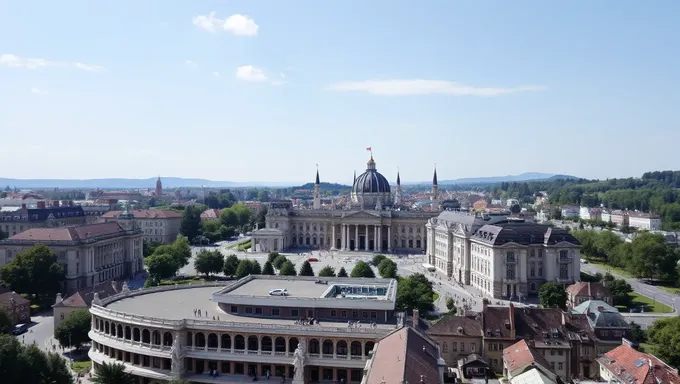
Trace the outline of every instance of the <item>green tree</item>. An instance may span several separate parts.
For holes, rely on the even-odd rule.
[[[371,265],[378,267],[383,260],[387,259],[387,257],[385,255],[379,254],[374,256],[373,257],[371,261]]]
[[[234,227],[224,226],[226,225],[220,225],[219,230],[219,232],[221,240],[227,240],[235,236],[236,232]]]
[[[334,277],[336,276],[335,271],[336,270],[332,267],[327,265],[320,270],[318,274],[319,277]]]
[[[54,336],[57,341],[59,341],[59,344],[65,347],[72,347],[78,349],[85,343],[91,341],[88,334],[91,328],[92,322],[91,315],[87,309],[73,311],[54,331]]]
[[[359,261],[354,267],[351,272],[350,276],[354,278],[358,278],[362,277],[369,278],[375,278],[375,274],[369,264],[363,261]]]
[[[279,275],[286,276],[296,276],[297,274],[294,266],[292,262],[286,260],[282,265],[280,269],[279,270]]]
[[[630,324],[631,341],[635,342],[636,343],[643,343],[647,342],[647,335],[640,325],[632,321]]]
[[[251,260],[243,259],[241,261],[240,259],[238,266],[236,270],[235,276],[239,279],[249,275],[252,273],[252,265],[250,261]]]
[[[299,276],[313,276],[315,275],[312,267],[309,261],[305,260],[301,266],[299,272]]]
[[[396,263],[391,259],[385,258],[379,263],[378,268],[379,273],[382,278],[397,278],[397,273],[398,267]]]
[[[398,310],[412,313],[413,309],[418,309],[420,313],[424,315],[434,310],[434,291],[432,283],[422,274],[416,273],[407,277],[400,278],[397,290],[396,305]]]
[[[341,267],[337,274],[337,277],[348,277],[348,275],[344,267]]]
[[[56,256],[46,245],[37,245],[30,248],[26,251],[18,254],[11,261],[0,268],[0,279],[4,281],[13,291],[35,295],[40,295],[53,296],[60,291],[60,283],[64,280],[65,276],[63,268],[58,264]]]
[[[13,330],[14,324],[12,318],[8,312],[4,309],[0,307],[0,334],[5,334],[9,333]]]
[[[654,322],[647,332],[647,337],[650,342],[656,345],[656,356],[669,365],[675,367],[680,366],[680,317],[666,317],[658,320]]]
[[[267,261],[264,265],[262,271],[262,275],[275,275],[274,267],[270,261]]]
[[[446,307],[450,312],[456,310],[455,305],[455,303],[452,297],[450,297],[450,296],[446,298]],[[455,314],[455,311],[454,313],[451,314]]]
[[[256,260],[251,260],[251,274],[256,275],[258,275],[262,274],[262,268],[258,261]]]
[[[120,363],[114,363],[108,364],[104,361],[96,371],[96,372],[91,381],[95,384],[134,384],[137,380],[130,374],[125,372],[125,366]]]
[[[271,263],[273,263],[273,262],[276,258],[280,256],[280,254],[279,253],[275,251],[270,251],[272,252],[269,252],[267,261]]]
[[[219,250],[213,250],[211,251],[203,249],[196,256],[194,263],[194,267],[197,272],[205,274],[207,278],[211,273],[216,274],[222,272],[224,265],[224,257]]]
[[[154,253],[155,249],[161,245],[161,244],[162,243],[151,240],[143,240],[143,257],[145,258],[149,256]]]
[[[276,269],[280,270],[283,264],[288,260],[285,256],[281,255],[277,256],[272,263],[273,265]]]
[[[228,208],[221,211],[219,220],[221,224],[225,226],[234,228],[238,227],[239,223],[238,217],[236,213],[230,208]]]
[[[202,212],[199,207],[187,206],[182,213],[181,221],[180,226],[180,233],[188,238],[191,243],[200,233],[201,229],[201,224],[200,215]]]
[[[632,286],[623,279],[615,279],[606,285],[612,295],[613,299],[613,304],[616,305],[626,306],[630,305],[632,299],[630,295],[633,291]]]
[[[224,271],[225,276],[232,276],[236,275],[236,272],[240,262],[237,256],[233,254],[231,254],[225,259],[223,273]]]
[[[20,343],[18,339],[9,335],[0,335],[0,379],[2,383],[59,384],[73,384],[73,379],[69,369],[66,364],[66,360],[56,353],[47,353],[41,350],[35,345],[24,345]]]
[[[144,260],[149,274],[150,278],[157,283],[164,279],[174,277],[179,269],[174,258],[171,254],[157,254],[155,253]]]
[[[564,309],[566,306],[567,298],[567,294],[565,289],[561,285],[554,282],[549,282],[544,284],[540,287],[538,295],[540,303],[543,307],[548,308],[553,308],[555,307]]]

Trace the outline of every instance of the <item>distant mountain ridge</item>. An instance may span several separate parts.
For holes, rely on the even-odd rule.
[[[577,177],[568,175],[534,172],[529,172],[516,175],[512,175],[488,177],[468,178],[464,178],[448,180],[438,180],[439,185],[466,184],[492,184],[504,182],[518,182],[547,180],[570,179],[577,179]]]

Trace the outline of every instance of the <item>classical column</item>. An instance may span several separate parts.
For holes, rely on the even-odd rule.
[[[332,244],[330,244],[330,249],[335,249],[336,243],[336,225],[334,224],[332,224],[332,239],[331,237]]]
[[[355,225],[355,240],[354,249],[355,251],[359,251],[359,224]]]
[[[390,252],[392,251],[391,232],[391,225],[388,225],[387,228],[387,232],[388,252]]]
[[[376,248],[378,251],[382,251],[382,225],[380,225],[375,228],[377,229],[376,236],[377,240],[376,244]]]
[[[347,250],[347,226],[346,224],[342,224],[341,230],[342,234],[341,233],[342,237],[341,241],[342,243],[342,248],[343,250]]]
[[[379,251],[378,240],[378,226],[373,225],[374,233],[373,232],[374,243],[374,252]]]
[[[366,224],[368,225],[365,225],[365,251],[369,251],[370,248],[369,247],[370,243],[369,238],[369,229],[370,225]]]

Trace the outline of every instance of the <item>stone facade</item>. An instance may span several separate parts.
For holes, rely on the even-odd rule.
[[[142,230],[144,240],[158,242],[162,244],[168,244],[174,242],[179,234],[179,230],[181,222],[181,213],[173,210],[162,210],[149,209],[145,210],[128,210],[133,216],[137,226]],[[110,211],[102,216],[100,221],[107,222],[112,222],[119,221],[121,214],[125,211]]]

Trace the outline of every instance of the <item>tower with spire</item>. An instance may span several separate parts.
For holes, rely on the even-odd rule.
[[[395,199],[394,204],[398,206],[403,204],[403,198],[400,180],[400,173],[398,170],[396,182],[396,186]]]
[[[155,196],[157,197],[161,197],[163,192],[162,183],[160,177],[161,176],[159,176],[156,182],[155,192]]]
[[[321,208],[320,199],[320,180],[319,176],[318,163],[317,166],[316,176],[314,188],[313,203],[313,208],[315,209],[319,209]]]
[[[438,183],[437,176],[436,165],[435,165],[433,177],[432,187],[431,198],[430,196],[431,202],[431,210],[436,212],[440,210],[439,204]]]

